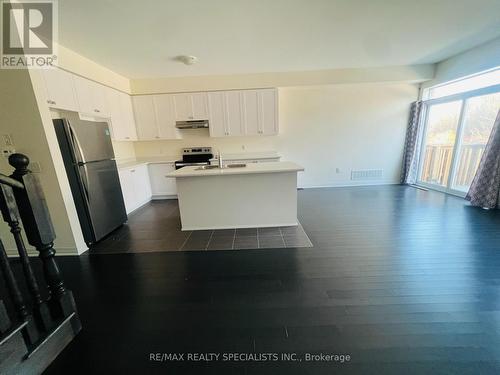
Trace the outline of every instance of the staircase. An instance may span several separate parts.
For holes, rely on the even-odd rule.
[[[0,286],[0,374],[40,374],[78,333],[81,327],[72,293],[65,286],[55,259],[54,241],[55,235],[43,192],[37,178],[28,169],[29,159],[23,154],[12,154],[8,162],[16,169],[10,177],[0,174],[0,209],[3,219],[9,226],[17,247],[19,258],[9,259],[0,238],[0,272],[4,283]],[[28,256],[21,231],[21,221],[28,241],[39,253],[39,263],[34,265]],[[39,277],[34,270],[41,268],[43,277]]]

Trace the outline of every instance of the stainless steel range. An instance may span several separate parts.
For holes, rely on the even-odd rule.
[[[201,166],[210,164],[210,159],[214,157],[211,147],[195,147],[193,148],[184,148],[182,152],[182,160],[175,161],[175,168],[179,169],[186,166]]]

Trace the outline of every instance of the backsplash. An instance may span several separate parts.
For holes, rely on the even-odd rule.
[[[276,150],[274,143],[278,136],[258,137],[242,137],[220,138],[210,138],[207,133],[208,131],[204,129],[199,129],[195,130],[184,130],[185,134],[184,139],[172,140],[134,142],[135,152],[136,157],[143,157],[180,155],[182,148],[188,147],[205,146],[209,146],[213,148],[216,153],[219,150],[228,153],[250,152],[271,151]]]

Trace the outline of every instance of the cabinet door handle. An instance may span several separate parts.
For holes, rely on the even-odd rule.
[[[135,169],[131,169],[130,172],[134,173],[135,171]]]
[[[130,137],[125,137],[125,139],[130,139]]]
[[[155,136],[156,139],[157,137],[157,139],[161,137],[157,136]]]
[[[100,111],[101,110],[95,109],[94,108],[94,112],[99,113]]]

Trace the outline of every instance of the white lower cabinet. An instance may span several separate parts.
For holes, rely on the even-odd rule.
[[[177,192],[176,183],[175,178],[166,177],[167,173],[174,171],[175,167],[174,163],[157,163],[149,165],[149,174],[150,178],[152,195],[153,199],[158,199],[171,197],[176,196]]]
[[[133,211],[151,200],[151,188],[148,169],[148,165],[140,165],[129,168],[124,168],[119,170],[119,175],[121,187],[127,214]]]

